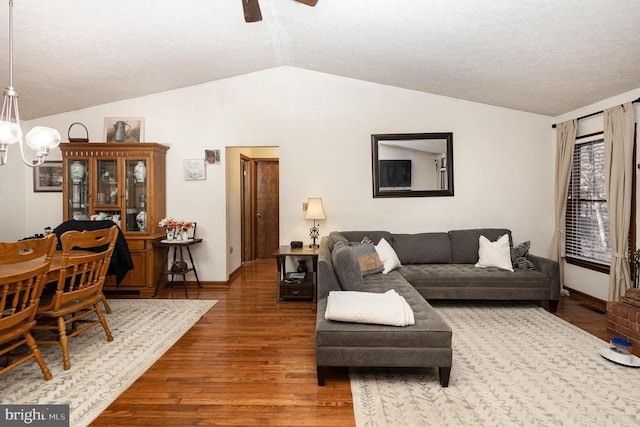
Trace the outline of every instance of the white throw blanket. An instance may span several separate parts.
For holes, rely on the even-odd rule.
[[[394,290],[390,290],[384,293],[375,293],[351,291],[330,291],[328,298],[325,319],[337,321],[402,326],[413,325],[415,321],[413,311],[405,299]]]

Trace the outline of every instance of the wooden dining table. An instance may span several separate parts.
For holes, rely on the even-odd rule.
[[[63,250],[55,250],[43,287],[43,295],[55,292],[60,271],[63,267]],[[39,265],[41,261],[36,260],[26,262],[0,265],[0,277],[17,273],[33,268]],[[84,250],[72,250],[71,254],[81,256],[95,254],[95,252]],[[111,309],[104,295],[102,300],[107,313],[111,313]]]
[[[0,277],[2,276],[14,274],[33,268],[42,262],[38,260],[33,260],[31,261],[10,264],[0,265]],[[57,280],[57,276],[60,270],[63,266],[63,250],[56,250],[53,256],[48,272],[46,283]],[[72,255],[87,255],[94,254],[94,252],[86,250],[73,250]]]

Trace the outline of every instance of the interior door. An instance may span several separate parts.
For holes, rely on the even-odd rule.
[[[272,159],[255,159],[256,173],[255,198],[256,202],[255,223],[255,238],[256,258],[271,258],[274,252],[279,246],[279,164],[278,160]]]

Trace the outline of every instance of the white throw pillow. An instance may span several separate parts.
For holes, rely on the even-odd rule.
[[[513,267],[511,262],[509,238],[508,234],[504,234],[497,241],[493,242],[489,241],[486,237],[481,235],[479,239],[479,259],[475,266],[480,268],[495,267],[513,272]]]
[[[395,251],[389,243],[382,237],[379,242],[375,247],[377,253],[384,266],[382,273],[387,274],[392,271],[402,266],[400,261]]]

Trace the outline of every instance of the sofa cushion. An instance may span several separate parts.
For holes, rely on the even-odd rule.
[[[414,264],[447,263],[451,262],[451,245],[448,233],[420,233],[416,234],[393,234],[393,247],[399,259],[402,264]]]
[[[483,235],[493,242],[504,234],[508,234],[511,244],[511,232],[507,229],[501,229],[485,228],[483,229],[453,230],[448,232],[451,246],[451,263],[458,264],[474,264],[478,261],[479,243],[479,237]]]
[[[385,238],[388,242],[392,243],[393,238],[391,233],[386,231],[341,231],[340,234],[344,237],[350,242],[360,242],[366,237],[371,240],[374,245],[378,244],[378,243],[381,238]]]
[[[350,246],[341,241],[335,243],[334,248],[331,254],[332,261],[336,275],[341,285],[344,290],[354,290],[356,291],[363,290],[363,280],[361,271],[355,253]]]
[[[479,269],[470,264],[424,264],[422,265],[407,265],[398,270],[406,280],[419,290],[421,288],[443,288],[448,291],[457,288],[476,288],[479,290],[496,288],[513,289],[516,294],[519,288],[548,288],[550,284],[550,279],[548,275],[535,270],[518,270],[514,272],[493,268]],[[470,298],[463,294],[454,296],[452,291],[450,299],[463,298]]]
[[[483,268],[494,267],[513,272],[513,267],[511,261],[510,247],[509,242],[508,235],[504,234],[494,242],[490,241],[483,235],[480,236],[479,241],[479,257],[478,261],[475,265],[475,267]]]
[[[348,244],[349,243],[347,239],[340,233],[335,231],[331,231],[329,235],[327,241],[330,252],[331,250],[332,252],[335,245],[338,241],[341,241]]]
[[[375,247],[376,251],[378,254],[383,264],[384,268],[382,272],[383,274],[387,274],[392,271],[398,268],[403,267],[395,251],[387,240],[382,237],[379,242]]]

